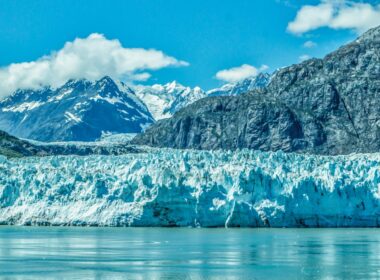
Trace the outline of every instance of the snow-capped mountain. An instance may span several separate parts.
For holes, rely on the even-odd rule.
[[[210,96],[217,96],[226,95],[224,96],[236,95],[244,93],[254,89],[263,88],[269,83],[270,75],[266,73],[260,73],[258,76],[246,79],[240,82],[227,84],[219,88],[213,89],[206,92],[199,87],[186,87],[174,81],[164,85],[156,84],[152,86],[136,86],[135,90],[138,97],[143,100],[156,120],[167,118],[171,117],[174,113],[192,103],[202,98]]]
[[[228,84],[220,88],[206,92],[199,87],[186,87],[175,81],[164,85],[157,84],[150,86],[136,86],[133,90],[121,82],[105,77],[97,81],[81,80],[71,80],[59,88],[46,87],[38,90],[18,90],[13,94],[0,102],[0,129],[18,137],[43,141],[92,141],[98,139],[104,134],[131,133],[139,133],[146,127],[157,120],[171,117],[177,111],[204,97],[219,95],[237,95],[256,88],[265,86],[269,79],[269,74],[260,74],[259,76],[234,84]]]
[[[205,92],[201,88],[197,87],[193,88],[183,86],[175,81],[163,85],[157,84],[150,86],[138,86],[135,88],[136,94],[145,103],[156,120],[170,117],[176,112],[186,106],[198,100],[207,96]]]
[[[61,87],[54,89],[48,87],[37,90],[18,90],[12,95],[0,102],[0,129],[18,137],[44,141],[92,141],[98,139],[105,133],[138,133],[155,121],[145,105],[130,88],[119,82],[116,82],[109,77],[105,77],[97,81],[81,80],[71,80]]]
[[[210,96],[227,96],[238,95],[252,90],[257,89],[265,88],[268,84],[270,80],[271,75],[267,73],[260,73],[260,74],[254,77],[248,78],[242,81],[236,83],[232,83],[226,84],[219,88],[214,89],[207,91],[207,95]]]

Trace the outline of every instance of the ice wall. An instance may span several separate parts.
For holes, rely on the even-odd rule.
[[[186,151],[163,149],[146,153],[117,156],[63,156],[15,159],[9,160],[0,156],[0,224],[42,225],[158,226],[245,227],[265,226],[278,227],[301,227],[379,226],[380,164],[380,154],[340,156],[334,157],[262,152],[246,150],[235,152]]]

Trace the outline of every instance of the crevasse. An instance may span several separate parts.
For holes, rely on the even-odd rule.
[[[23,225],[88,225],[111,226],[190,226],[213,227],[312,227],[379,226],[380,164],[380,154],[363,154],[333,157],[251,151],[245,150],[234,152],[187,151],[164,149],[156,149],[145,153],[116,156],[62,156],[15,159],[0,158],[0,223]]]

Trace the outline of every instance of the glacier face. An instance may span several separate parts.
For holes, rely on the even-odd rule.
[[[300,227],[379,226],[380,166],[380,154],[340,156],[332,157],[252,151],[244,150],[236,152],[208,151],[187,151],[164,149],[153,149],[146,153],[117,156],[70,156],[36,157],[9,160],[0,156],[0,224],[37,225],[89,225],[112,226],[135,226],[252,227]]]

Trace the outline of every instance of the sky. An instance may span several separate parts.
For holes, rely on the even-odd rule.
[[[106,75],[134,84],[166,83],[175,80],[186,86],[199,86],[206,90],[216,87],[228,82],[235,82],[262,72],[273,72],[278,68],[290,65],[312,57],[322,57],[342,45],[354,39],[370,27],[380,25],[380,1],[316,0],[295,1],[289,0],[139,0],[67,0],[63,1],[39,0],[0,0],[0,96],[5,96],[18,88],[37,87],[43,85],[59,86],[69,79],[74,78],[96,79]]]

